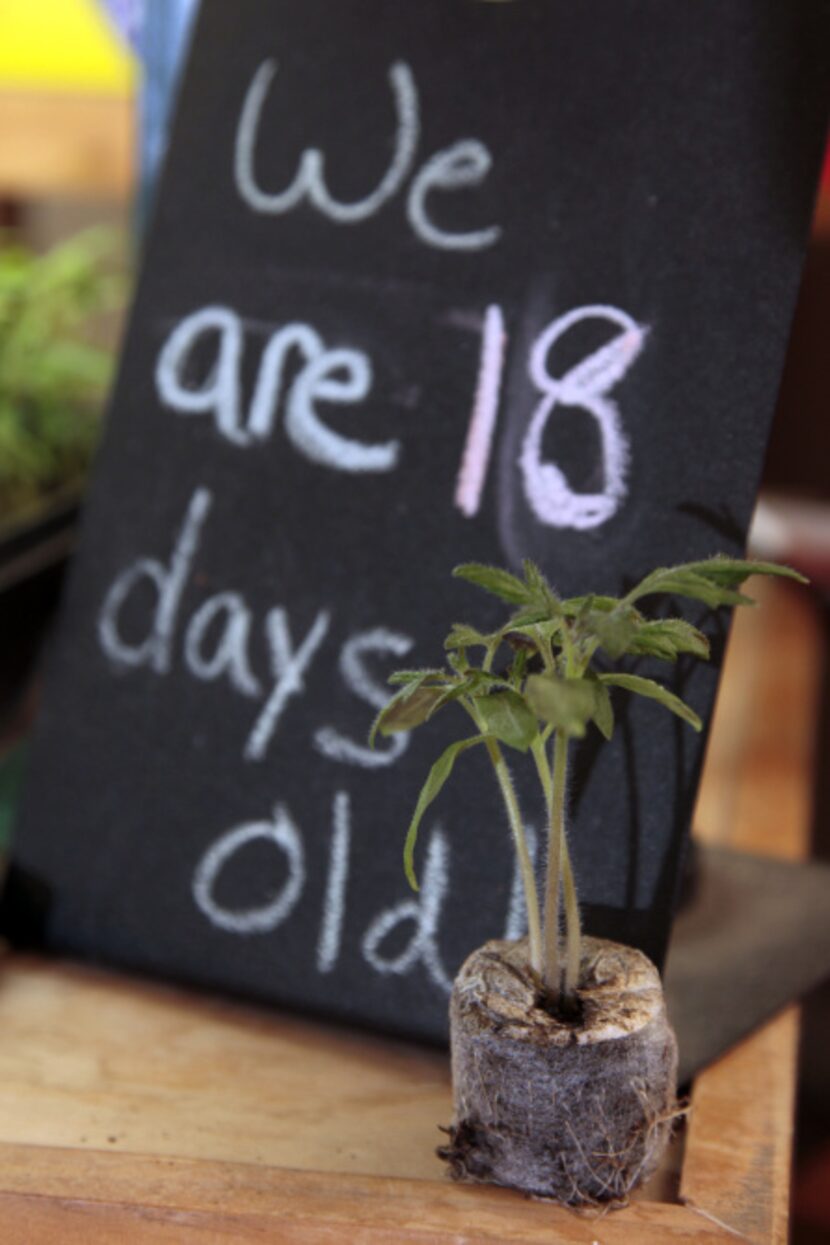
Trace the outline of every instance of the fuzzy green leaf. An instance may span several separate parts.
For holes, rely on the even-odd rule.
[[[390,675],[387,681],[391,685],[410,685],[414,684],[419,685],[428,679],[444,679],[448,678],[446,670],[436,668],[414,669],[410,670],[404,669],[399,670]]]
[[[438,698],[429,710],[427,717],[430,718],[447,704],[459,699],[466,695],[477,699],[488,694],[495,688],[509,688],[505,680],[496,675],[470,667],[464,675],[454,681],[446,681]]]
[[[597,695],[595,686],[591,680],[574,678],[568,679],[547,673],[529,676],[526,686],[526,697],[531,709],[537,716],[570,736],[583,737],[586,732],[587,723],[593,718],[596,711]]]
[[[546,608],[548,615],[561,616],[562,610],[562,603],[550,585],[537,564],[528,559],[524,559],[523,565],[525,581],[533,599]]]
[[[693,625],[682,619],[672,618],[642,622],[628,650],[631,654],[650,656],[674,662],[680,653],[689,653],[703,660],[709,660],[710,648],[708,638]]]
[[[502,636],[511,645],[521,647],[529,647],[521,642],[523,637],[530,641],[530,647],[537,648],[539,639],[550,639],[562,631],[564,623],[562,619],[545,619],[528,623],[516,623],[515,617],[503,630]]]
[[[466,694],[474,694],[477,685],[474,677],[467,677],[445,687],[438,698],[429,710],[427,717],[430,718],[447,704],[459,699]],[[470,675],[474,675],[479,672],[470,671]]]
[[[466,563],[453,568],[452,575],[473,584],[511,604],[523,605],[533,603],[533,593],[522,581],[512,574],[502,569],[478,563]]]
[[[445,687],[408,686],[400,689],[379,712],[372,725],[369,736],[369,746],[373,747],[378,731],[385,736],[395,733],[411,730],[428,719],[445,693]]]
[[[655,700],[688,723],[697,731],[702,730],[702,722],[698,715],[678,697],[657,682],[637,675],[614,673],[601,673],[598,677],[606,686],[616,686],[647,698]]]
[[[752,604],[752,599],[730,587],[718,583],[706,576],[684,567],[676,568],[660,568],[649,575],[629,593],[626,599],[629,603],[639,599],[644,596],[659,593],[668,595],[679,596],[701,601],[711,608],[716,608],[723,605],[745,605]]]
[[[807,582],[803,576],[790,568],[774,563],[730,558],[718,555],[712,558],[668,568],[659,568],[649,574],[627,595],[626,600],[632,602],[643,596],[659,592],[701,600],[712,608],[724,605],[741,605],[754,603],[751,598],[737,591],[741,584],[753,574],[780,576],[802,582]]]
[[[408,830],[404,847],[404,867],[409,884],[415,892],[419,889],[414,866],[414,854],[419,827],[425,811],[438,795],[452,772],[457,757],[464,751],[484,741],[484,736],[478,735],[449,745],[433,765],[421,790]]]
[[[513,690],[504,690],[476,698],[476,708],[485,729],[486,734],[494,736],[505,744],[522,752],[526,752],[538,734],[537,720],[521,694]]]
[[[756,574],[788,578],[805,584],[810,581],[794,569],[782,564],[758,560],[730,558],[724,555],[716,555],[711,558],[696,562],[689,563],[678,569],[684,569],[703,575],[716,583],[731,587],[738,587],[749,577]]]
[[[526,584],[533,594],[541,598],[551,591],[546,579],[537,564],[529,559],[523,559],[523,569]]]
[[[471,647],[489,647],[493,640],[493,637],[485,635],[473,627],[466,624],[455,623],[444,641],[444,649],[449,650]]]
[[[463,676],[471,669],[470,664],[464,649],[448,650],[447,655],[447,663],[455,674]]]
[[[581,627],[596,639],[608,656],[615,660],[630,650],[631,645],[637,634],[640,615],[633,608],[621,605],[609,612],[591,608],[581,623]]]
[[[575,617],[585,610],[587,605],[589,609],[608,613],[614,610],[621,604],[620,599],[606,596],[589,595],[566,599],[561,603],[563,611],[567,617]]]
[[[607,688],[602,684],[594,673],[590,671],[589,680],[593,685],[595,696],[595,706],[592,719],[606,740],[610,741],[613,735],[614,727],[614,714],[610,694]]]
[[[558,620],[556,623],[551,622],[549,611],[545,607],[534,605],[516,611],[512,616],[508,624],[503,629],[504,633],[510,630],[517,630],[525,627],[537,625],[544,625],[559,626]]]

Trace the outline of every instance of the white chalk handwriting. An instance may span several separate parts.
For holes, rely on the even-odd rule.
[[[326,186],[325,155],[319,148],[307,148],[302,154],[294,180],[284,191],[266,192],[260,187],[255,170],[257,148],[263,111],[278,70],[276,59],[264,60],[251,79],[240,114],[234,144],[234,175],[237,191],[248,207],[256,213],[278,216],[295,210],[304,200],[336,225],[352,225],[368,220],[384,207],[402,188],[412,170],[421,133],[419,94],[413,73],[405,62],[395,62],[389,69],[388,77],[395,112],[396,124],[390,163],[378,184],[361,199],[348,203],[335,199]],[[484,144],[476,139],[462,139],[429,157],[413,180],[407,197],[406,216],[416,236],[426,244],[446,251],[477,252],[496,244],[502,232],[497,225],[458,233],[441,227],[430,218],[428,200],[433,191],[453,192],[480,185],[492,167],[492,156]]]

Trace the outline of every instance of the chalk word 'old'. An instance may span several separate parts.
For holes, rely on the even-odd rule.
[[[287,806],[278,802],[270,817],[230,828],[209,845],[198,862],[192,880],[192,897],[205,918],[217,929],[233,936],[268,936],[288,920],[302,900],[307,878],[305,838]],[[427,837],[420,893],[399,900],[377,913],[360,936],[360,952],[365,963],[378,974],[402,976],[421,966],[434,986],[448,993],[451,987],[451,976],[446,970],[437,944],[443,905],[449,892],[450,849],[441,827],[435,825]],[[326,880],[316,951],[316,968],[321,975],[334,970],[341,954],[348,895],[349,869],[353,840],[351,796],[340,789],[334,793]],[[216,898],[222,872],[247,846],[258,842],[270,845],[275,851],[275,867],[283,874],[280,882],[265,899],[247,906],[230,907]],[[515,864],[504,928],[505,938],[516,938],[526,932],[527,920],[520,874]],[[409,925],[412,931],[402,948],[395,932]],[[536,836],[530,828],[528,838],[532,858],[536,853]],[[389,943],[400,949],[390,954]]]

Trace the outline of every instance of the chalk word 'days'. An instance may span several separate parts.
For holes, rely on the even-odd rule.
[[[287,610],[279,605],[266,610],[261,625],[269,662],[268,680],[264,683],[252,662],[254,614],[242,593],[221,590],[198,605],[185,627],[181,648],[185,671],[203,685],[225,679],[235,694],[262,702],[242,750],[245,761],[263,762],[290,702],[305,691],[305,682],[330,632],[330,611],[320,609],[300,643],[294,643]],[[166,677],[173,668],[182,605],[214,498],[207,488],[198,488],[192,496],[168,561],[146,556],[135,559],[118,574],[106,592],[98,620],[98,640],[104,654],[120,669],[145,669]],[[414,643],[410,637],[383,627],[374,627],[346,638],[341,648],[338,666],[346,690],[375,711],[388,700],[388,691],[367,667],[370,661],[405,657]],[[393,736],[386,745],[373,750],[324,723],[313,734],[314,748],[332,761],[373,770],[392,764],[401,756],[410,741],[408,731]]]
[[[316,147],[303,151],[295,178],[289,187],[276,193],[261,189],[254,169],[262,113],[278,68],[276,60],[267,58],[256,71],[247,90],[236,132],[234,152],[234,172],[236,187],[243,201],[255,212],[277,216],[290,212],[306,199],[319,213],[338,225],[355,224],[370,218],[401,190],[412,170],[420,138],[420,111],[418,89],[411,69],[405,62],[395,62],[387,73],[396,115],[396,129],[392,147],[392,157],[380,181],[364,198],[348,203],[334,199],[325,181],[325,154]],[[486,146],[477,139],[462,139],[430,156],[413,178],[406,199],[407,220],[417,237],[428,245],[448,251],[475,252],[491,246],[500,238],[501,229],[497,226],[463,232],[449,232],[431,220],[427,203],[432,191],[449,192],[477,187],[486,177],[492,165],[492,157]]]
[[[290,918],[303,897],[308,873],[303,835],[285,805],[278,803],[269,819],[244,823],[223,833],[205,850],[194,871],[191,890],[197,907],[214,928],[228,934],[244,937],[270,935]],[[452,981],[444,966],[438,945],[442,910],[450,888],[450,849],[443,831],[436,824],[428,836],[419,895],[401,899],[374,915],[360,938],[360,952],[365,963],[379,975],[404,976],[420,965],[433,985],[448,994]],[[322,975],[336,968],[342,949],[353,838],[351,797],[347,791],[337,790],[333,797],[331,834],[328,845],[328,865],[316,951],[316,969]],[[222,873],[234,858],[248,846],[257,842],[266,844],[278,853],[277,867],[283,875],[279,885],[264,900],[250,906],[229,907],[216,897]],[[527,924],[520,873],[516,861],[503,936],[516,939],[526,932]],[[402,947],[395,932],[410,925],[412,933]],[[261,886],[262,878],[258,869],[256,883]],[[531,842],[535,851],[536,838],[531,831]]]

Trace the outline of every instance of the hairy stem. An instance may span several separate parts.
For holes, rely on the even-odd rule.
[[[554,759],[551,792],[549,802],[549,826],[547,867],[545,892],[543,980],[547,992],[553,1003],[559,1000],[561,989],[559,918],[559,895],[565,849],[564,830],[565,791],[567,778],[567,761],[568,737],[562,730],[556,730],[554,738]]]
[[[492,738],[486,738],[486,745],[504,801],[517,855],[524,890],[528,921],[530,963],[533,971],[541,977],[543,963],[540,913],[535,879],[518,802],[506,762],[496,740]]]
[[[552,794],[552,781],[545,748],[545,739],[541,735],[536,738],[531,746],[531,750],[544,794],[548,821],[550,817]]]
[[[559,871],[561,860],[552,858],[549,843],[546,878],[545,937],[545,962],[551,964],[551,948],[549,944],[549,932],[551,928],[558,930],[558,911]],[[531,749],[544,795],[548,827],[553,824],[553,784],[546,746],[547,739],[540,735],[533,742]],[[557,982],[557,997],[559,972],[558,963],[558,938],[553,949],[555,967],[552,974]],[[555,898],[555,912],[550,912],[552,893]],[[542,979],[547,982],[548,974]]]
[[[579,984],[582,934],[580,914],[566,835],[563,834],[562,849],[562,879],[564,898],[566,933],[566,953],[564,993],[567,1000],[573,997]]]

